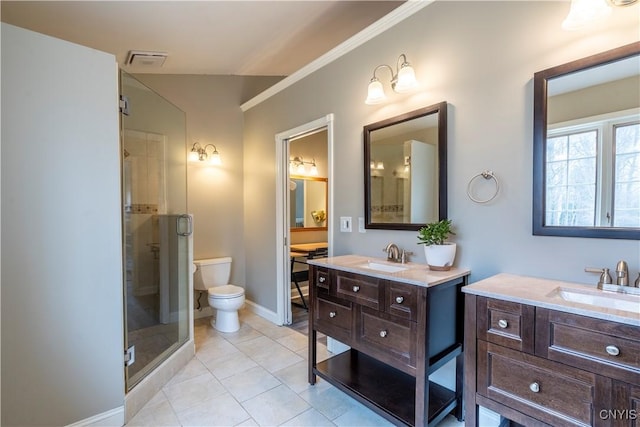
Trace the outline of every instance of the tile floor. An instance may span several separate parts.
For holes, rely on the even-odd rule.
[[[307,383],[307,336],[288,327],[280,327],[246,310],[241,310],[241,329],[235,333],[220,333],[211,327],[209,318],[196,319],[194,327],[196,356],[157,393],[126,426],[373,426],[392,426],[389,422],[321,379],[313,387]],[[439,426],[444,427],[464,426],[450,415]],[[328,354],[324,345],[318,345],[319,358],[326,358]]]

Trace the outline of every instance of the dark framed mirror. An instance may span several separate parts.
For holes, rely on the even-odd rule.
[[[447,218],[447,102],[436,104],[364,126],[364,161],[365,229],[416,230],[428,223]]]
[[[538,72],[534,74],[533,170],[533,235],[622,239],[640,239],[640,41],[608,51]]]

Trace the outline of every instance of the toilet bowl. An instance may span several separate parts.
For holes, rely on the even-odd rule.
[[[244,288],[234,285],[228,283],[230,277],[232,257],[224,257],[222,258],[214,258],[194,260],[194,264],[196,269],[194,275],[194,289],[200,291],[207,291],[209,305],[216,310],[215,318],[210,322],[216,330],[223,332],[236,332],[240,327],[238,315],[238,310],[243,306],[245,299]]]

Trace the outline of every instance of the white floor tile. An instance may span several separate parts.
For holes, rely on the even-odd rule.
[[[244,402],[243,406],[257,423],[262,426],[275,426],[280,424],[297,416],[311,407],[294,392],[284,385],[280,385],[274,389],[270,390]]]
[[[237,351],[229,355],[225,355],[211,360],[205,363],[205,365],[214,376],[220,380],[224,379],[243,372],[258,366],[256,362],[242,352]]]
[[[196,426],[200,427],[209,426],[232,426],[249,420],[250,416],[238,402],[230,395],[230,394],[226,393],[209,399],[177,413],[182,426]]]
[[[184,410],[225,393],[226,391],[220,382],[210,373],[206,373],[191,379],[180,382],[174,385],[164,387],[163,390],[175,411],[179,413]]]
[[[169,402],[166,398],[159,402],[154,398],[155,403],[150,402],[141,409],[126,425],[131,427],[136,426],[152,427],[157,426],[181,426],[180,422],[172,408]]]
[[[336,426],[331,421],[315,409],[312,408],[299,415],[292,419],[281,424],[281,426],[296,427],[306,427],[304,426],[313,427],[327,427]]]
[[[281,385],[280,381],[262,367],[257,366],[253,368],[221,380],[222,385],[241,403],[271,389]]]

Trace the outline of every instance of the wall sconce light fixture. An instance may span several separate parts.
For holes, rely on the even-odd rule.
[[[290,173],[299,175],[303,175],[307,174],[307,170],[305,165],[311,165],[309,172],[310,175],[317,176],[318,172],[316,164],[315,159],[312,159],[312,161],[304,161],[302,156],[296,156],[289,161],[289,167]]]
[[[369,105],[379,104],[386,99],[383,86],[376,76],[376,72],[381,68],[389,69],[391,76],[391,85],[393,90],[397,93],[402,93],[407,92],[416,87],[417,83],[414,70],[408,62],[405,54],[401,54],[398,58],[396,66],[396,72],[388,65],[384,64],[377,66],[374,70],[373,75],[368,86],[368,94],[365,103]]]
[[[202,146],[199,142],[195,142],[193,145],[188,157],[188,160],[192,162],[207,162],[213,165],[221,165],[221,160],[220,155],[216,148],[214,144],[209,144]],[[210,149],[212,149],[211,153],[209,154]]]
[[[630,6],[639,0],[571,0],[571,4],[569,14],[562,23],[563,30],[575,30],[580,29],[590,24],[610,15],[612,11],[612,6]]]

